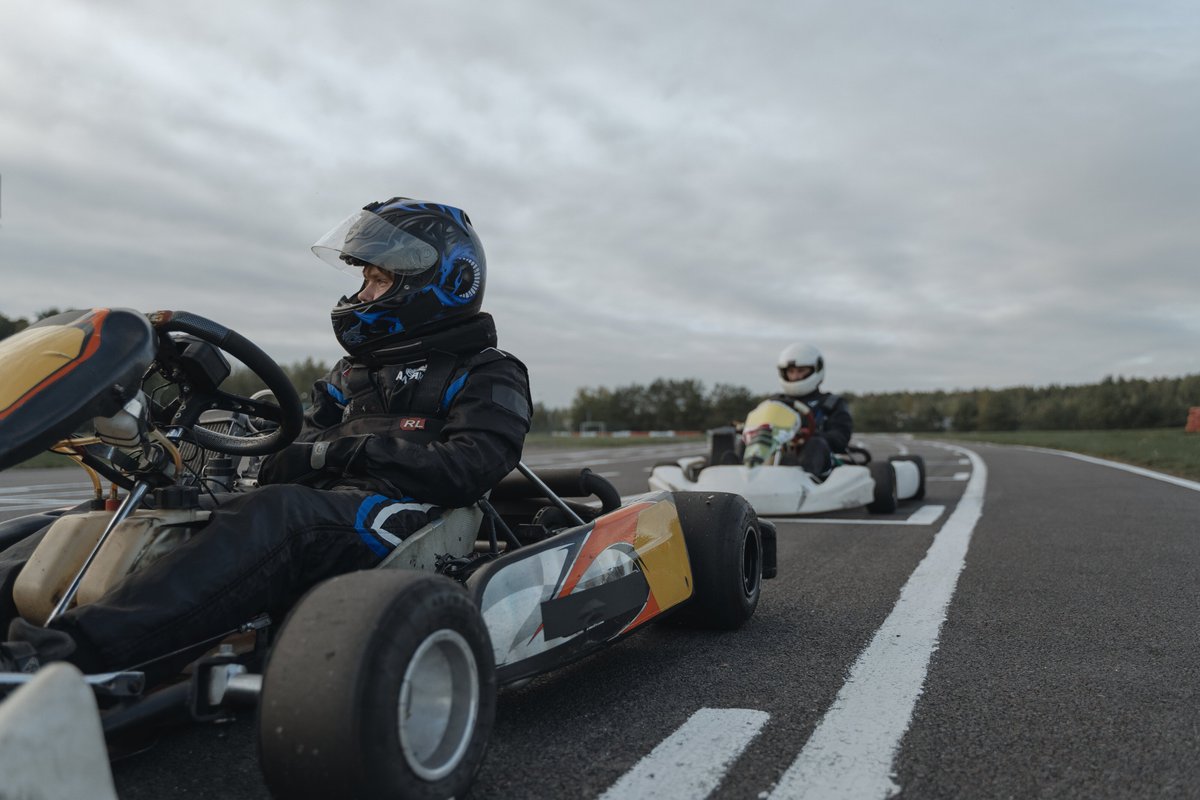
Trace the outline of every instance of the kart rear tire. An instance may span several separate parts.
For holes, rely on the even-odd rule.
[[[872,462],[867,465],[874,483],[874,500],[866,506],[869,513],[882,514],[890,514],[896,511],[898,503],[895,474],[893,467],[887,462]]]
[[[891,456],[888,462],[901,461],[908,461],[914,463],[918,469],[919,479],[919,486],[917,492],[912,496],[911,500],[923,500],[926,492],[926,468],[923,456],[914,454]]]
[[[693,579],[693,596],[670,619],[677,623],[700,628],[731,630],[739,628],[753,615],[760,597],[763,577],[763,540],[756,513],[744,498],[736,494],[707,492],[675,492],[674,498],[686,542]]]
[[[465,794],[483,758],[495,714],[496,684],[492,645],[478,608],[458,584],[440,575],[396,570],[377,570],[345,574],[318,585],[301,600],[281,630],[265,670],[258,716],[260,764],[273,796],[291,798],[448,798]]]

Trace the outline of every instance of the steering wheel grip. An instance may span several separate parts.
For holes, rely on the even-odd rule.
[[[206,448],[236,455],[263,455],[278,451],[292,442],[300,432],[303,424],[303,407],[300,398],[290,380],[274,360],[256,345],[237,332],[206,318],[184,311],[160,311],[149,315],[151,323],[160,331],[188,334],[214,345],[239,360],[266,384],[267,388],[273,393],[281,413],[279,428],[273,431],[250,437],[233,437],[196,426],[191,430],[197,443]]]

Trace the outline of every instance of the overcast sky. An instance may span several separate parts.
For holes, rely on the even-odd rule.
[[[535,400],[565,406],[580,386],[619,386],[668,376],[772,390],[776,355],[790,341],[811,341],[827,355],[829,390],[852,392],[1094,382],[1107,375],[1170,376],[1200,371],[1200,6],[1194,2],[839,2],[377,2],[54,3],[5,0],[0,15],[0,313],[17,318],[51,307],[185,308],[245,333],[281,361],[340,356],[327,316],[337,297],[357,287],[311,254],[307,246],[355,208],[396,194],[459,205],[470,213],[488,253],[487,309],[496,317],[502,345],[529,364]]]

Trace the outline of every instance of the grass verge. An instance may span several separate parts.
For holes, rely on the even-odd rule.
[[[1031,446],[1071,451],[1144,467],[1194,480],[1200,480],[1200,434],[1188,433],[1175,429],[1143,429],[1139,430],[1049,431],[980,432],[946,434],[914,434],[919,438],[987,442],[1002,444]]]
[[[43,452],[24,462],[11,468],[13,469],[77,467],[76,462],[66,456],[48,452]]]

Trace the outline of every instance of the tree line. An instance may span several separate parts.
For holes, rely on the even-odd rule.
[[[0,340],[23,330],[33,323],[24,317],[12,319],[0,313]],[[51,308],[36,313],[34,322],[56,314],[61,313],[59,309]]]
[[[1129,429],[1184,426],[1191,406],[1200,406],[1200,373],[1176,378],[1136,379],[1108,376],[1097,384],[944,391],[847,394],[856,430],[884,432]],[[602,421],[608,430],[702,430],[740,420],[765,396],[742,387],[719,384],[709,391],[697,380],[657,380],[648,385],[579,389],[570,407],[563,409],[538,408],[543,430],[579,429],[585,423],[596,428]]]
[[[1040,430],[1080,430],[1128,428],[1183,427],[1190,407],[1200,406],[1200,373],[1176,378],[1137,379],[1108,376],[1097,384],[943,391],[846,394],[858,431],[901,432]],[[548,432],[586,428],[614,430],[704,430],[741,420],[765,395],[722,382],[708,389],[701,381],[658,379],[647,385],[635,384],[613,388],[585,387],[578,389],[570,406],[556,409],[537,402],[534,407],[533,432]],[[329,365],[311,358],[282,367],[307,405],[312,383],[329,372]],[[221,387],[227,391],[247,396],[263,386],[247,369],[238,367]],[[31,323],[24,318],[10,319],[0,313],[0,340],[25,328]],[[35,321],[60,312],[56,308],[38,312]]]

